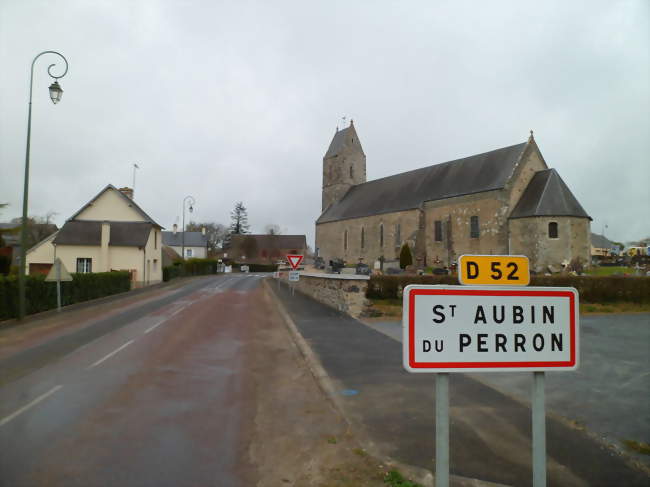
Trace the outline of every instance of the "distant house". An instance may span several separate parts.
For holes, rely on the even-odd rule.
[[[37,244],[27,251],[27,269],[30,274],[39,273],[47,273],[53,264],[55,258],[60,258],[69,272],[86,273],[126,270],[131,273],[133,285],[138,286],[153,284],[162,281],[161,227],[134,202],[132,189],[126,188],[118,189],[109,184],[77,212],[68,219],[60,230]]]
[[[207,258],[208,246],[208,239],[204,231],[200,232],[177,232],[174,224],[174,230],[162,232],[163,244],[173,249],[179,256],[183,256],[183,249],[184,247],[185,258]]]
[[[225,253],[229,259],[241,263],[273,264],[282,259],[286,259],[286,254],[305,254],[307,250],[306,238],[305,235],[275,235],[233,234],[230,239],[230,245]]]
[[[21,243],[21,225],[20,221],[13,221],[9,223],[0,223],[0,236],[4,243],[4,247],[0,248],[0,254],[8,256],[11,260],[11,265],[15,266],[19,266]],[[27,241],[29,247],[29,242],[38,242],[51,235],[59,229],[55,224],[47,223],[35,223],[30,221],[27,228]]]
[[[176,252],[173,248],[163,244],[162,249],[162,262],[163,268],[173,264],[176,261],[181,259],[180,254]]]
[[[594,261],[614,255],[618,255],[620,251],[619,246],[602,235],[591,233],[591,256]]]

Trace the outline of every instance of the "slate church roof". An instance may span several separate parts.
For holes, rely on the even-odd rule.
[[[528,143],[522,143],[492,151],[407,172],[371,181],[351,187],[342,199],[328,207],[315,223],[322,223],[418,208],[424,202],[489,191],[503,188],[512,174]],[[342,131],[339,131],[332,141],[328,154],[336,148],[336,141]]]
[[[587,218],[592,219],[585,211],[556,171],[552,169],[536,172],[511,214],[510,218],[518,218],[544,216],[567,216]]]

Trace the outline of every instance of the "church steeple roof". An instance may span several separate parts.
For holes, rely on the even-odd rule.
[[[340,155],[344,148],[347,146],[356,145],[363,153],[352,119],[349,126],[336,132],[324,157],[324,158],[328,158]]]

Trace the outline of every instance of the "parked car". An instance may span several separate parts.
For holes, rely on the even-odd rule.
[[[361,275],[370,275],[371,271],[369,266],[366,264],[362,263],[358,263],[356,266],[356,274]]]
[[[345,262],[341,259],[334,259],[329,261],[329,266],[332,273],[336,273],[339,274],[341,273],[341,269],[345,267]]]

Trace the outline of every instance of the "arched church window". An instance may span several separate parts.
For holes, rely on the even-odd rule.
[[[548,237],[553,239],[557,239],[558,237],[558,223],[556,222],[549,222],[548,227]]]
[[[361,249],[365,248],[365,230],[362,226],[361,231],[361,239],[360,243]]]
[[[351,165],[349,169],[350,178],[352,179],[354,177],[353,172],[353,166]]]
[[[347,250],[348,246],[348,231],[347,228],[344,232],[344,238],[343,242],[344,246],[344,250]]]
[[[384,227],[382,222],[379,227],[379,244],[381,248],[383,248],[384,242]]]

